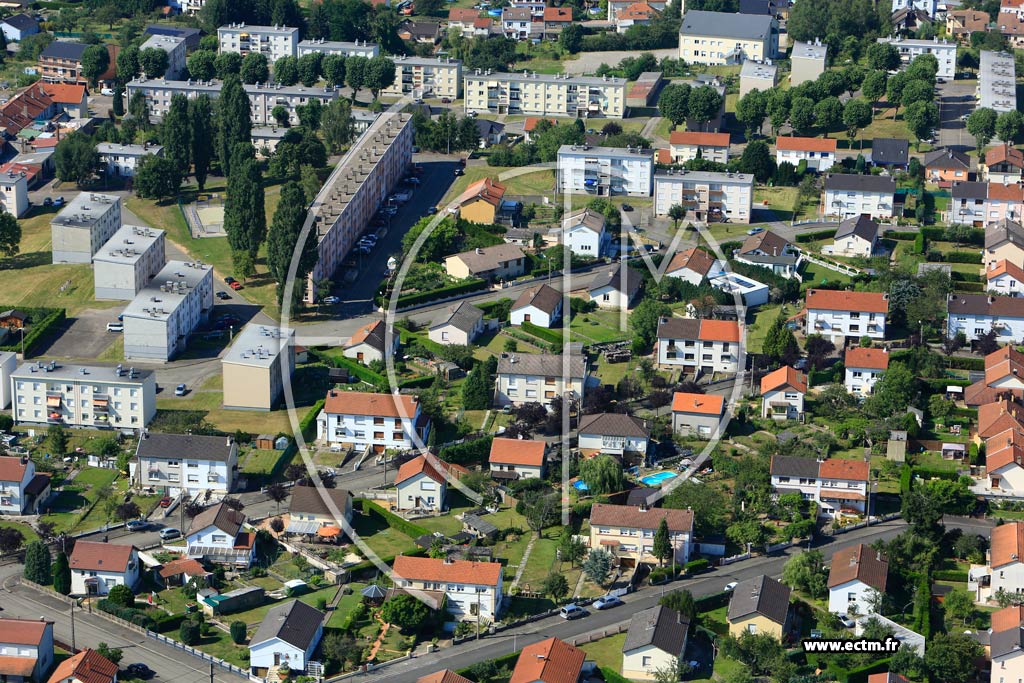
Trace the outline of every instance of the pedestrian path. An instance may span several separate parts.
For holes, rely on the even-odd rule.
[[[524,573],[527,563],[535,542],[537,540],[537,536],[533,535],[527,545],[517,568],[516,574],[511,584],[510,591],[518,586],[522,575]]]

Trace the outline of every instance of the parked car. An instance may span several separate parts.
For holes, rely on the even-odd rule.
[[[633,207],[629,204],[624,202],[621,206],[622,211],[625,212],[631,212],[633,211]]]
[[[340,303],[340,298],[332,295],[333,296],[328,296],[324,298],[324,303],[332,305]]]
[[[147,521],[139,519],[140,520],[131,520],[126,523],[126,528],[129,532],[133,532],[142,531],[148,528],[149,525]]]
[[[724,587],[724,592],[730,592],[734,590],[737,586],[738,582],[734,581],[729,583]]]
[[[229,285],[233,284],[232,283],[236,282],[235,278],[229,276],[224,278],[224,282]]]
[[[185,396],[187,392],[187,387],[185,383],[182,383],[176,386],[175,393],[176,396]]]
[[[164,495],[159,502],[159,506],[165,508],[170,506],[171,500],[170,496]]]
[[[419,178],[414,177],[410,177],[406,179],[407,183],[415,185],[420,185],[421,182]]]
[[[757,227],[749,230],[747,232],[748,235],[755,235],[760,233],[764,231],[764,227]]]
[[[53,200],[53,206],[58,207],[62,207],[65,203],[65,199],[62,197],[64,196],[60,196]]]
[[[854,620],[850,616],[846,614],[841,614],[837,613],[836,616],[839,622],[846,628],[854,628],[856,624]]]
[[[430,206],[427,211],[428,215],[432,215],[436,214],[438,210],[436,206]]]
[[[237,281],[233,281],[228,285],[234,290],[239,290],[243,288],[243,285]]]
[[[181,532],[179,529],[171,527],[162,529],[159,533],[159,535],[162,540],[170,540],[182,537],[181,536]]]
[[[50,197],[45,197],[43,201],[43,206],[46,207],[51,207],[53,204],[53,199]]]
[[[222,291],[218,291],[216,294],[217,298],[221,300],[229,300],[232,298],[231,295],[226,292]]]
[[[584,609],[574,603],[571,603],[562,607],[559,613],[562,619],[571,620],[580,618],[586,615],[586,613]]]
[[[448,97],[442,97],[441,99],[441,103],[444,104],[450,104],[452,100]]]
[[[596,610],[600,610],[609,609],[624,604],[620,598],[610,594],[602,596],[595,601],[593,605]]]
[[[108,332],[124,332],[124,327],[123,323],[119,322],[110,322],[112,323],[107,323],[106,328]]]
[[[458,168],[454,171],[454,175],[458,177],[464,175],[464,171],[462,168]]]
[[[154,673],[145,663],[132,663],[125,670],[130,677],[144,679],[150,678]]]

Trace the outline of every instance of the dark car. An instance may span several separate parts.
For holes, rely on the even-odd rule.
[[[228,300],[232,298],[231,295],[226,292],[222,291],[218,291],[216,294],[217,298],[223,300]]]
[[[133,663],[128,666],[125,671],[130,676],[136,678],[143,678],[143,679],[151,677],[154,673],[145,663]]]
[[[232,283],[236,282],[235,278],[229,276],[224,278],[224,282],[230,285]]]

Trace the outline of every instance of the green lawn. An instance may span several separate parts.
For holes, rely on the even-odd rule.
[[[345,585],[353,590],[351,593],[342,597],[339,601],[335,609],[332,613],[327,623],[327,628],[340,628],[351,611],[361,602],[362,598],[360,591],[368,584],[355,582]]]
[[[628,362],[610,363],[602,357],[597,365],[596,369],[592,374],[598,378],[602,384],[617,386],[620,380],[632,372],[634,366],[633,362]]]
[[[194,647],[208,654],[243,668],[248,668],[249,663],[248,648],[244,645],[236,645],[231,639],[230,635],[217,628],[211,628],[209,635],[203,637]]]
[[[543,581],[551,572],[555,561],[558,542],[557,538],[561,529],[546,529],[543,537],[535,541],[524,572],[520,580],[519,586],[524,590],[528,588],[535,592],[540,592]]]
[[[579,646],[587,654],[587,659],[595,661],[599,667],[607,667],[617,672],[621,671],[622,665],[622,650],[626,637],[626,632],[606,637],[596,641]]]
[[[498,180],[505,185],[508,194],[517,195],[551,195],[554,184],[554,169],[534,169],[523,174],[524,168],[480,165],[470,165],[465,170],[465,174],[461,176],[453,183],[440,203],[443,207],[452,202],[472,183],[486,177],[494,180]],[[503,179],[502,174],[507,172],[511,174]]]
[[[779,187],[757,186],[754,193],[754,208],[766,208],[772,210],[778,220],[786,221],[792,219],[794,206],[798,193],[798,189],[794,187]]]
[[[93,468],[86,468],[75,477],[74,483],[81,486],[96,487],[100,487],[110,486],[120,473],[113,469]]]
[[[42,516],[40,519],[54,523],[56,532],[68,532],[76,530],[89,530],[98,528],[108,521],[107,512],[103,505],[95,505],[83,519],[83,510],[98,500],[100,490],[110,488],[120,473],[116,470],[97,468],[86,468],[78,474],[74,480],[65,486],[57,494],[50,508],[57,511]]]
[[[225,615],[225,620],[230,621],[240,620],[245,622],[250,628],[260,623],[265,617],[270,608],[277,604],[292,599],[286,598],[278,601],[269,601],[259,606],[249,610]],[[296,597],[299,601],[315,607],[318,599],[322,598],[329,604],[336,594],[340,587],[335,584],[324,588],[306,593]]]
[[[819,265],[804,261],[801,267],[801,274],[803,278],[802,289],[812,288],[826,282],[835,284],[846,285],[850,283],[850,277],[834,270],[829,269]]]
[[[287,451],[271,450],[252,449],[243,457],[240,469],[243,473],[252,474],[271,474],[274,470],[277,464]]]
[[[589,313],[579,314],[573,317],[570,323],[571,336],[573,341],[581,341],[593,343],[601,343],[629,339],[631,335],[627,324],[626,329],[621,329],[622,318],[619,312],[613,311],[594,311]]]
[[[414,550],[416,546],[412,539],[400,532],[389,527],[378,517],[356,513],[353,517],[352,525],[354,530],[365,543],[381,558],[391,557]]]
[[[446,515],[416,520],[415,523],[431,531],[437,531],[449,536],[461,532],[464,524],[455,516],[472,509],[476,506],[464,497],[462,493],[456,490],[449,490],[447,502],[450,510]]]
[[[12,521],[0,520],[0,528],[8,528],[15,529],[21,532],[24,538],[24,543],[27,544],[33,541],[39,540],[39,536],[36,532],[30,525],[19,522]]]
[[[769,329],[781,312],[787,318],[798,311],[794,308],[791,313],[790,308],[783,305],[760,307],[756,312],[754,322],[747,327],[746,350],[753,353],[761,353],[763,343]]]

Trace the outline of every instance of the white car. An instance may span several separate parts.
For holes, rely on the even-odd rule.
[[[845,614],[836,614],[837,617],[841,624],[846,628],[852,628],[856,625],[854,620],[849,616]]]
[[[624,604],[622,600],[615,596],[611,595],[606,595],[597,599],[593,604],[594,608],[597,610],[609,609]]]
[[[159,537],[163,540],[170,540],[178,538],[181,536],[181,532],[176,528],[169,527],[162,529],[159,533]]]
[[[124,327],[123,323],[119,322],[113,322],[107,323],[106,328],[107,332],[124,332]]]
[[[738,586],[738,582],[734,581],[729,583],[724,587],[724,591],[727,592],[731,592]]]
[[[109,88],[102,88],[101,91],[101,95],[106,96],[112,96],[115,94],[113,89]]]

